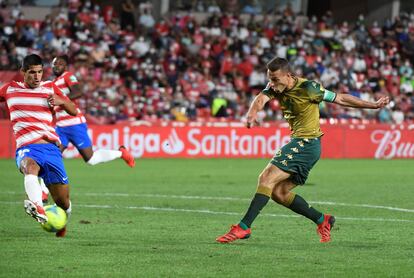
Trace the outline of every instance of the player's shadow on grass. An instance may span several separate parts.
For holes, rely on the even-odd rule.
[[[314,186],[317,184],[313,183],[305,183],[304,186]]]
[[[343,248],[346,248],[359,250],[364,249],[364,250],[369,249],[374,249],[383,248],[383,245],[379,243],[371,243],[353,242],[342,242],[344,241],[340,242],[340,246]]]

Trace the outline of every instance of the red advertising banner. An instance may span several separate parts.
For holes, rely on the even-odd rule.
[[[113,125],[107,126],[93,125],[89,126],[89,133],[95,148],[110,149],[118,149],[122,144],[130,149],[135,157],[161,157],[199,158],[204,157],[245,158],[271,158],[276,151],[290,140],[289,131],[286,127],[271,126],[248,129],[238,124],[227,123],[222,126],[191,125],[175,126],[171,125],[161,126],[147,126]],[[322,158],[374,158],[381,159],[404,158],[414,158],[414,125],[391,126],[387,125],[334,125],[327,124],[321,126],[325,134],[322,140]],[[0,122],[0,158],[14,157],[14,146],[9,123]],[[78,156],[77,152],[73,147],[67,149],[63,155],[68,158]]]
[[[13,135],[12,126],[10,121],[4,121],[0,120],[0,158],[9,158],[13,157],[14,159],[15,143],[14,137]]]

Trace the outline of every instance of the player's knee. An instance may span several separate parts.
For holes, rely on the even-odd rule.
[[[34,175],[38,175],[40,168],[38,164],[32,159],[25,159],[21,162],[21,166],[20,168],[23,174],[27,175],[31,174]]]
[[[55,201],[56,205],[65,210],[66,210],[70,207],[70,203],[69,198],[63,197],[57,197],[59,198],[55,198],[57,199],[53,201]]]
[[[286,192],[283,188],[279,187],[275,187],[273,191],[272,190],[272,194],[271,199],[280,204],[285,204],[289,196],[289,191]]]
[[[258,180],[258,185],[261,186],[268,187],[272,189],[273,189],[275,185],[279,182],[279,178],[273,171],[269,169],[266,169],[259,175]]]
[[[259,175],[258,182],[258,186],[269,187],[267,188],[272,188],[272,185],[269,178],[267,177],[263,174],[263,173]]]
[[[93,152],[92,148],[87,148],[85,149],[80,150],[80,153],[82,157],[85,162],[90,164],[93,165],[95,164],[89,163],[91,160],[94,154],[94,150]]]

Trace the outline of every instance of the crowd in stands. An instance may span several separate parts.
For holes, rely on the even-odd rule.
[[[97,123],[112,123],[120,121],[151,120],[161,119],[182,121],[221,118],[239,120],[244,116],[253,97],[265,87],[267,82],[265,64],[276,55],[289,59],[298,75],[321,82],[325,88],[338,92],[345,92],[367,100],[373,100],[385,95],[390,96],[392,100],[389,106],[379,111],[348,109],[337,105],[321,103],[320,109],[322,118],[359,119],[375,120],[384,123],[400,123],[404,121],[414,121],[414,76],[413,72],[414,54],[414,14],[403,13],[393,21],[388,20],[383,24],[367,24],[362,14],[357,21],[336,23],[329,12],[320,19],[294,13],[289,7],[264,15],[245,8],[248,15],[232,11],[232,5],[226,11],[217,6],[196,6],[194,11],[182,11],[154,20],[151,2],[143,2],[138,6],[129,0],[123,1],[121,11],[117,12],[111,7],[102,7],[89,1],[70,0],[37,24],[25,19],[19,7],[3,3],[0,12],[0,70],[18,70],[20,60],[28,53],[39,53],[49,64],[55,55],[68,54],[71,60],[71,69],[82,83],[84,95],[78,102],[82,110]],[[281,120],[282,116],[277,101],[271,101],[261,116],[266,120]],[[45,67],[45,78],[52,78],[50,64]],[[202,17],[197,16],[198,12],[204,12]],[[228,1],[230,6],[236,1]]]

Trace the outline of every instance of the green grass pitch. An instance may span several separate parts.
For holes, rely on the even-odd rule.
[[[334,214],[338,219],[332,234],[332,242],[325,244],[319,243],[314,224],[303,217],[298,217],[287,209],[270,202],[253,225],[252,238],[225,245],[216,243],[214,238],[228,231],[230,224],[237,223],[245,212],[255,191],[257,176],[268,160],[260,159],[233,160],[229,159],[141,159],[134,169],[128,168],[121,160],[92,167],[79,160],[64,160],[70,181],[73,213],[66,238],[57,238],[41,229],[39,225],[24,213],[23,206],[24,194],[23,177],[16,169],[13,160],[0,160],[0,277],[414,277],[414,160],[320,160],[313,170],[306,185],[294,190],[321,211]]]

